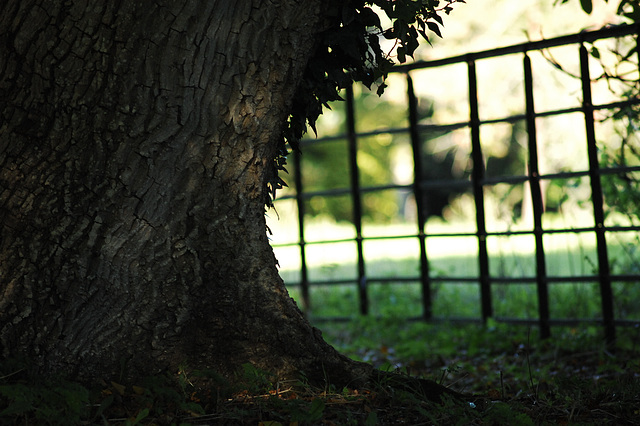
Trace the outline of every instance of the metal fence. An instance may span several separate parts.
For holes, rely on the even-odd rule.
[[[418,282],[421,287],[422,320],[439,320],[433,314],[433,291],[434,279],[439,283],[465,283],[479,286],[480,318],[467,318],[463,321],[486,321],[494,316],[492,287],[501,285],[534,284],[537,290],[537,318],[497,318],[497,320],[512,323],[538,324],[542,338],[550,336],[552,325],[568,325],[588,322],[601,324],[608,343],[612,344],[616,337],[616,326],[638,324],[639,321],[615,318],[612,282],[640,285],[640,274],[612,274],[606,237],[619,232],[639,232],[639,226],[610,226],[605,223],[605,207],[601,182],[603,176],[625,173],[639,173],[640,166],[635,165],[620,167],[604,168],[599,163],[594,114],[601,110],[609,111],[639,103],[638,99],[624,99],[611,103],[594,105],[592,101],[589,53],[585,45],[601,39],[638,36],[639,26],[621,26],[522,44],[426,62],[419,62],[397,67],[392,71],[405,76],[407,84],[408,114],[408,127],[358,133],[355,116],[353,88],[346,91],[346,134],[331,139],[343,139],[348,145],[350,186],[341,190],[306,192],[303,184],[300,154],[293,153],[295,194],[287,195],[279,199],[296,199],[299,237],[295,243],[299,248],[301,265],[299,282],[288,282],[288,286],[299,286],[303,309],[310,304],[310,287],[315,286],[351,283],[357,287],[360,314],[366,315],[370,313],[368,292],[370,283]],[[426,191],[435,187],[447,188],[455,185],[469,187],[475,202],[475,232],[432,234],[425,231],[426,212],[423,202],[414,203],[418,232],[412,237],[418,240],[420,276],[383,278],[367,276],[363,243],[370,239],[407,238],[407,235],[376,237],[363,237],[362,194],[392,189],[411,190],[416,200],[424,200]],[[452,64],[467,64],[469,118],[463,122],[441,124],[435,123],[424,124],[419,120],[413,74],[418,70],[435,69]],[[572,46],[578,50],[581,86],[581,105],[554,110],[536,111],[534,104],[534,86],[531,53],[558,46]],[[373,187],[362,187],[358,171],[358,143],[363,138],[379,133],[408,134],[413,152],[414,183],[407,185],[388,185]],[[586,143],[589,167],[584,170],[540,174],[536,125],[538,119],[575,113],[582,114],[586,139],[575,143]],[[525,113],[482,120],[479,104],[476,65],[480,60],[519,54],[522,60],[522,69],[512,71],[523,74]],[[447,131],[466,128],[470,137],[472,169],[468,179],[458,182],[423,181],[423,135],[428,132]],[[545,227],[543,222],[544,208],[542,183],[555,180],[588,178],[591,193],[593,226],[567,228]],[[519,176],[487,176],[481,129],[485,126],[500,123],[514,123],[519,121],[526,123],[527,139],[527,160],[526,173]],[[356,238],[308,242],[305,238],[305,201],[313,197],[329,197],[338,194],[350,194]],[[595,235],[597,261],[592,275],[570,276],[552,276],[547,273],[544,236],[552,234],[584,234]],[[486,228],[485,190],[499,184],[526,184],[533,217],[533,229],[495,232]],[[473,277],[433,277],[426,241],[430,238],[448,238],[473,236],[477,241],[478,275]],[[357,279],[310,281],[308,272],[307,249],[312,244],[327,244],[354,240],[357,248]],[[594,319],[552,319],[549,308],[549,285],[567,283],[598,283],[601,302],[601,317]],[[508,277],[492,275],[489,265],[492,259],[487,248],[487,239],[493,237],[512,237],[527,234],[535,244],[535,276]]]

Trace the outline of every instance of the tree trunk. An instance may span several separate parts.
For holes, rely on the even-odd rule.
[[[292,97],[311,50],[319,23],[322,1],[282,0],[268,3],[258,0],[103,2],[68,2],[5,0],[0,7],[0,200],[0,348],[2,357],[28,357],[44,372],[69,372],[83,379],[109,378],[123,369],[131,378],[176,369],[181,363],[229,376],[246,361],[284,377],[303,369],[311,379],[327,374],[337,384],[368,377],[372,367],[349,361],[324,342],[288,296],[267,239],[264,215],[266,178]]]

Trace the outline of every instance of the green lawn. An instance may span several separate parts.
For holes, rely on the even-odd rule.
[[[364,251],[370,311],[373,315],[404,317],[420,316],[422,312],[418,239],[414,237],[364,240]],[[477,282],[454,281],[440,282],[439,278],[473,278],[478,276],[477,241],[475,237],[427,237],[427,250],[432,281],[431,291],[433,315],[442,318],[480,318],[480,291]],[[508,279],[535,278],[536,265],[534,236],[530,235],[494,236],[487,239],[491,278],[501,280],[492,284],[492,301],[495,316],[528,319],[537,318],[538,301],[535,282],[517,283]],[[358,314],[357,263],[356,244],[352,240],[328,244],[310,244],[306,246],[311,305],[310,316],[315,317],[350,317]],[[591,233],[563,233],[544,235],[546,270],[549,277],[595,276],[598,268],[595,235]],[[595,319],[601,316],[599,285],[594,281],[574,282],[568,281],[549,283],[550,317],[557,319]],[[640,268],[640,253],[636,250],[638,235],[612,234],[608,235],[609,257],[613,274],[639,273]],[[640,320],[640,286],[640,282],[613,282],[616,319]],[[300,289],[294,284],[300,281],[300,255],[298,245],[275,248],[281,268],[280,272],[295,300],[300,300]],[[311,222],[306,231],[308,242],[354,238],[352,225],[320,221]],[[365,237],[416,235],[416,226],[409,224],[365,226],[363,232]],[[469,229],[474,226],[467,223],[450,225],[443,222],[437,222],[427,227],[427,233],[443,233]],[[295,241],[297,234],[289,226],[274,230],[274,243]],[[416,278],[409,282],[398,281],[376,282],[377,278]],[[329,280],[352,280],[348,284],[314,285]],[[550,227],[563,225],[550,223]]]

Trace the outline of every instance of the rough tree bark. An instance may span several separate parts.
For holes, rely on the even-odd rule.
[[[195,368],[210,368],[228,376],[245,361],[286,377],[297,370],[351,380],[368,375],[368,366],[350,363],[324,342],[287,295],[265,232],[264,212],[267,164],[274,159],[275,143],[317,31],[322,1],[220,1],[64,2],[11,0],[2,2],[0,56],[0,222],[0,348],[3,357],[28,356],[45,372],[66,371],[84,378],[110,376],[125,364],[130,375],[151,374],[186,363]]]
[[[288,296],[267,239],[264,213],[266,180],[287,112],[322,20],[322,1],[207,0],[116,2],[89,1],[5,0],[0,5],[0,260],[0,352],[2,357],[27,357],[45,373],[66,372],[85,380],[111,377],[124,367],[131,377],[176,370],[181,363],[231,376],[246,361],[285,378],[303,370],[311,380],[357,385],[371,378],[371,366],[350,361],[325,343]]]

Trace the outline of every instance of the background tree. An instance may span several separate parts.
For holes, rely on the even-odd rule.
[[[402,61],[416,49],[418,35],[437,28],[441,13],[451,11],[451,0],[438,10],[438,1],[276,1],[267,5],[262,1],[102,2],[6,1],[0,7],[0,219],[0,351],[2,358],[27,357],[42,373],[67,372],[86,380],[121,374],[133,377],[176,369],[182,363],[229,377],[247,361],[284,378],[304,371],[310,380],[356,385],[371,378],[372,367],[346,359],[326,344],[287,295],[265,232],[264,207],[283,182],[277,173],[283,168],[288,143],[295,147],[308,124],[313,127],[323,105],[337,99],[338,90],[355,80],[370,86],[381,79],[392,62],[377,42],[380,36],[397,40],[397,57]],[[377,14],[367,4],[377,5],[394,23],[383,30]]]
[[[333,109],[339,121],[332,126],[319,125],[322,136],[334,136],[329,140],[317,144],[311,139],[305,148],[302,160],[304,191],[308,192],[347,188],[349,184],[348,149],[346,138],[346,115],[341,104],[337,104]],[[409,137],[405,132],[364,137],[360,137],[358,143],[358,156],[360,184],[365,188],[396,183],[393,169],[394,149],[402,145],[409,147]],[[390,128],[407,127],[407,106],[379,98],[370,91],[365,90],[357,93],[354,102],[358,130],[379,128],[381,120]],[[447,131],[430,131],[421,133],[424,147],[422,151],[423,181],[464,179],[468,177],[467,171],[458,171],[454,164],[456,149],[455,145],[440,150],[435,140],[450,135]],[[363,218],[378,223],[390,222],[407,217],[406,204],[414,202],[411,190],[397,192],[387,191],[369,193],[363,200]],[[305,211],[311,217],[326,215],[337,221],[353,221],[352,203],[343,196],[319,196],[311,199]],[[430,188],[425,190],[423,202],[427,217],[440,216],[453,198],[463,192],[454,188]],[[429,102],[418,102],[419,121],[428,122],[434,112]],[[412,169],[409,163],[402,166]]]

